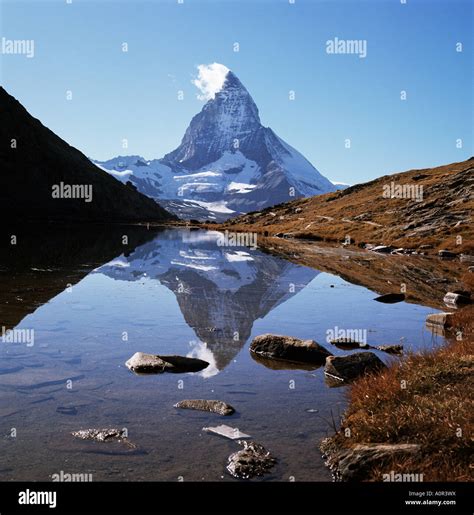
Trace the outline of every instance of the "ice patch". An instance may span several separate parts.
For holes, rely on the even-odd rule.
[[[171,260],[171,264],[174,265],[182,266],[195,269],[198,270],[204,271],[206,272],[214,270],[218,270],[218,268],[213,266],[209,266],[191,263],[187,263],[181,262],[175,260]]]
[[[210,211],[220,213],[230,214],[236,212],[228,208],[225,201],[211,202],[207,202],[187,199],[184,200],[188,202],[192,202]]]
[[[237,193],[248,193],[253,190],[256,186],[256,185],[244,183],[232,182],[227,186],[227,191],[229,192],[234,191]]]
[[[250,261],[254,261],[254,259],[249,253],[242,251],[236,251],[233,253],[225,253],[225,257],[228,262],[235,262]]]
[[[181,175],[174,175],[173,177],[175,180],[187,178],[193,178],[214,177],[218,177],[222,175],[221,173],[210,171],[206,171],[202,172],[199,172],[191,174]]]

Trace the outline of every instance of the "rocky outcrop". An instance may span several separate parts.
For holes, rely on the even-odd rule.
[[[375,372],[387,367],[373,352],[361,352],[345,356],[330,356],[326,358],[326,362],[324,370],[325,374],[344,382],[350,382],[365,374]]]
[[[198,410],[202,411],[206,411],[219,414],[225,416],[231,415],[236,411],[233,407],[226,403],[222,401],[216,400],[202,400],[185,400],[181,401],[174,405],[174,407],[178,408]]]
[[[321,443],[320,448],[327,465],[333,473],[334,478],[338,481],[352,481],[363,480],[367,472],[377,466],[383,466],[386,462],[394,457],[408,456],[419,452],[421,448],[418,444],[360,444],[347,448],[342,448],[335,444],[331,438],[326,438]]]
[[[257,476],[261,476],[270,470],[276,462],[276,459],[261,445],[252,441],[239,440],[238,443],[244,447],[244,449],[231,454],[228,459],[227,469],[232,476],[241,479],[249,479]]]
[[[130,370],[136,373],[141,373],[145,374],[150,373],[162,373],[166,372],[175,373],[198,372],[206,368],[210,364],[207,362],[199,359],[180,356],[162,356],[136,352],[125,364]]]
[[[250,352],[258,355],[264,358],[293,362],[322,364],[326,358],[332,354],[313,340],[303,340],[289,336],[285,336],[269,334],[266,334],[255,337],[250,346]]]

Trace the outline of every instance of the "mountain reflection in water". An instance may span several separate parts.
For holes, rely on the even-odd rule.
[[[202,374],[206,376],[213,375],[227,366],[238,353],[249,337],[255,320],[262,318],[275,308],[295,295],[318,275],[318,271],[296,265],[245,247],[218,247],[218,233],[210,231],[166,230],[152,240],[138,247],[127,256],[123,254],[95,270],[95,274],[103,274],[119,281],[156,281],[165,286],[174,293],[185,321],[194,331],[198,340],[188,355],[206,360],[212,364]],[[158,302],[155,309],[161,309]]]

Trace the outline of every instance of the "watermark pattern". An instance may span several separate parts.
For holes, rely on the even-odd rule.
[[[0,338],[3,343],[15,343],[26,344],[27,347],[32,347],[34,344],[34,329],[29,329],[25,328],[21,329],[13,328],[15,329],[8,329],[4,326],[2,326],[1,336]]]
[[[35,53],[35,40],[15,39],[9,39],[3,36],[0,41],[0,54],[5,55],[23,55],[29,58],[33,58]]]
[[[326,339],[327,343],[336,340],[356,341],[357,343],[367,344],[367,329],[345,328],[339,328],[337,325],[333,328],[327,329],[326,334]]]
[[[52,186],[52,198],[57,199],[84,199],[85,203],[90,203],[92,201],[93,193],[93,186],[90,184],[67,184],[61,181],[60,183]]]
[[[423,185],[415,184],[397,184],[393,181],[391,181],[390,184],[383,185],[383,198],[394,199],[411,199],[417,202],[423,201]]]
[[[388,473],[384,473],[382,476],[384,482],[423,482],[423,473],[396,473],[393,470]]]
[[[342,54],[357,55],[361,58],[365,58],[367,55],[367,40],[351,40],[341,39],[337,37],[333,39],[326,41],[326,53],[331,55],[336,54]]]
[[[53,482],[92,482],[92,473],[67,473],[62,470],[57,473],[52,474],[51,477]]]
[[[220,247],[247,247],[255,250],[258,248],[257,241],[257,233],[253,232],[231,232],[225,229],[225,232],[218,235],[217,240],[217,245]]]

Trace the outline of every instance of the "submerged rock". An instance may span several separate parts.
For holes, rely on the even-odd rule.
[[[350,350],[363,348],[364,349],[369,348],[369,345],[367,343],[359,342],[350,338],[338,338],[340,339],[330,340],[330,343],[341,349],[346,350]]]
[[[327,438],[322,441],[320,448],[327,465],[333,473],[335,479],[339,481],[345,481],[364,480],[366,473],[376,465],[383,466],[386,461],[394,456],[402,456],[414,454],[420,451],[421,446],[417,444],[359,444],[349,448],[341,448],[335,444],[331,438]]]
[[[139,373],[161,373],[165,372],[176,373],[197,372],[207,367],[209,363],[199,359],[180,356],[164,356],[148,354],[140,352],[136,352],[125,364],[128,368],[134,372]]]
[[[252,441],[239,440],[238,443],[244,447],[244,449],[231,454],[228,459],[227,469],[232,476],[241,479],[249,479],[257,476],[261,476],[275,465],[276,459],[261,445]]]
[[[376,301],[384,303],[395,303],[400,302],[405,300],[405,295],[402,293],[391,293],[383,295],[382,295],[373,299]]]
[[[222,401],[216,400],[183,400],[174,405],[174,407],[178,408],[198,410],[211,412],[226,416],[231,415],[235,412],[234,408],[228,404]]]
[[[265,358],[294,362],[322,364],[327,356],[331,356],[331,353],[313,340],[303,340],[293,337],[269,334],[266,334],[255,337],[250,346],[250,351]]]
[[[330,356],[326,358],[326,362],[324,370],[325,374],[347,382],[355,379],[364,374],[378,371],[387,367],[373,352],[361,352],[342,357],[336,356]]]
[[[385,352],[392,354],[402,354],[403,352],[403,345],[399,344],[396,344],[392,345],[380,345],[375,347],[377,350]]]
[[[127,435],[125,430],[121,429],[111,428],[105,429],[88,429],[75,431],[71,433],[74,437],[79,438],[85,440],[92,440],[100,442],[110,441],[115,440],[122,441],[127,439]]]

